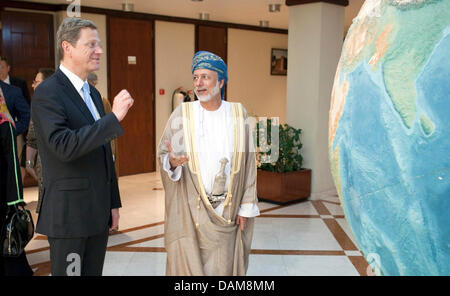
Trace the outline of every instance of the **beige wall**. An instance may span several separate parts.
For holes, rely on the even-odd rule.
[[[166,123],[172,111],[172,95],[175,89],[181,86],[187,89],[192,89],[191,63],[195,48],[194,39],[195,41],[195,26],[191,24],[185,24],[169,22],[155,21],[155,91],[156,95],[155,110],[156,133],[155,140],[156,149],[164,130]],[[165,95],[159,95],[159,89],[165,89]]]
[[[328,114],[334,77],[343,42],[344,26],[344,7],[325,3],[314,3],[290,7],[289,42],[287,96],[287,122],[293,126],[302,129],[302,155],[304,159],[303,167],[312,168],[312,194],[333,190],[334,186],[330,171],[328,157]]]
[[[280,122],[284,123],[286,116],[286,76],[274,76],[270,75],[271,55],[271,48],[283,48],[287,49],[288,43],[288,35],[235,29],[228,29],[228,72],[229,76],[228,89],[228,101],[240,101],[245,107],[250,115],[262,117],[280,117]]]

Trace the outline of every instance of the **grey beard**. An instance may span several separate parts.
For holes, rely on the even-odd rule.
[[[196,90],[194,90],[195,93],[200,102],[206,102],[210,101],[213,97],[220,93],[219,81],[217,81],[216,85],[210,94],[206,95],[207,96],[202,96],[198,95]]]
[[[201,96],[196,93],[197,97],[198,98],[200,102],[207,102],[211,100],[212,96],[211,94],[205,96]]]

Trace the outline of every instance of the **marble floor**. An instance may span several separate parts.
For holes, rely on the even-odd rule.
[[[371,275],[371,270],[357,246],[345,218],[336,193],[331,193],[315,195],[313,199],[285,206],[280,206],[265,202],[259,202],[261,214],[256,220],[248,271],[247,275],[256,276],[282,275],[291,276],[359,276]],[[103,272],[104,276],[141,276],[164,275],[166,256],[164,245],[164,190],[158,172],[121,177],[119,183],[123,206],[120,211],[120,228],[117,233],[110,235]],[[46,237],[35,233],[34,239],[26,246],[27,256],[36,276],[45,276],[50,274],[49,250]],[[24,188],[24,197],[28,208],[34,212],[37,201],[37,187]]]

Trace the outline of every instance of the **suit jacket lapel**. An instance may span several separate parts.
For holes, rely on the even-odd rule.
[[[64,90],[69,97],[70,97],[72,101],[75,105],[89,122],[90,123],[94,123],[95,121],[91,113],[83,99],[73,85],[66,75],[59,69],[55,73],[58,77],[60,82],[64,87],[65,85]]]

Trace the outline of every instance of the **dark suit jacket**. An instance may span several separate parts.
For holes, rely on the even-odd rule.
[[[23,96],[29,105],[30,105],[30,97],[26,81],[22,79],[15,77],[11,77],[10,75],[10,85],[15,86],[21,89],[22,93]]]
[[[19,88],[8,84],[0,80],[0,87],[4,94],[7,107],[11,115],[15,119],[16,131],[16,135],[21,134],[27,130],[29,125],[30,117],[30,108],[28,104],[24,98]]]
[[[81,97],[65,74],[59,68],[55,74],[43,81],[35,90],[32,101],[32,119],[34,123],[39,153],[41,157],[43,178],[43,190],[42,205],[37,223],[36,232],[55,238],[75,238],[91,236],[105,231],[109,221],[111,209],[121,207],[119,191],[109,142],[124,133],[119,122],[113,113],[105,115],[100,94],[94,87],[90,86],[91,97],[101,117],[96,123],[89,110]]]

